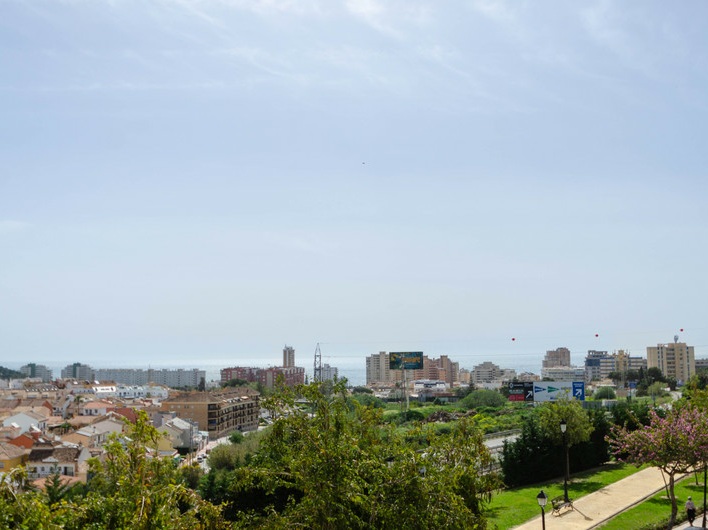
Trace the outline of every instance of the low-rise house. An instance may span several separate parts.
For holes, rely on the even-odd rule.
[[[68,476],[78,476],[85,472],[84,464],[91,456],[89,450],[85,447],[67,444],[57,444],[46,442],[44,443],[37,443],[30,452],[27,464],[28,476],[32,479],[46,477],[55,473]]]
[[[157,430],[166,433],[171,443],[171,446],[182,453],[187,453],[200,448],[202,444],[202,437],[196,422],[192,422],[176,417],[163,423]]]
[[[0,441],[8,441],[16,438],[22,434],[21,428],[19,425],[10,423],[10,425],[0,427]]]
[[[90,401],[82,403],[79,408],[79,414],[85,416],[104,416],[110,411],[116,408],[116,405],[109,401],[103,400],[98,400],[94,401]]]
[[[122,433],[125,424],[121,421],[111,416],[107,416],[72,433],[66,435],[62,437],[62,441],[83,446],[89,448],[102,447],[111,433]]]
[[[412,382],[414,392],[415,391],[418,392],[418,391],[427,390],[444,392],[449,389],[449,385],[443,380],[416,380]]]
[[[82,478],[70,476],[61,476],[59,480],[63,487],[71,487],[75,485],[83,482]],[[48,477],[43,477],[32,481],[32,485],[39,490],[46,491],[47,487],[47,481],[50,480]]]
[[[3,427],[13,426],[15,425],[20,428],[20,434],[27,432],[33,427],[38,428],[41,432],[45,432],[47,427],[47,420],[50,416],[49,411],[44,407],[38,407],[31,410],[19,412],[8,417],[3,420]]]
[[[40,433],[31,431],[20,435],[12,439],[7,442],[8,443],[27,450],[28,453],[30,448],[31,449],[39,438]]]
[[[69,416],[69,411],[72,405],[75,401],[75,397],[71,395],[67,395],[57,399],[54,403],[54,407],[53,414],[61,417],[65,419]]]
[[[136,409],[133,407],[118,407],[108,414],[109,417],[112,417],[121,421],[126,420],[133,424],[137,423],[137,418]]]
[[[0,473],[7,472],[12,469],[20,466],[26,463],[28,459],[28,450],[6,442],[0,442]]]
[[[115,385],[93,385],[93,391],[94,395],[98,398],[108,398],[117,396],[117,390]]]
[[[126,399],[154,398],[161,399],[166,399],[169,395],[169,388],[159,385],[149,384],[151,385],[117,385],[117,396]]]

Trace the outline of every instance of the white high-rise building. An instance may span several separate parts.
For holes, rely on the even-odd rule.
[[[338,378],[338,369],[329,365],[330,364],[324,364],[322,367],[321,376],[323,381],[332,381]]]
[[[295,367],[295,351],[293,347],[285,345],[283,349],[283,367]]]
[[[25,365],[20,368],[20,372],[24,375],[29,378],[41,378],[42,382],[51,382],[53,378],[53,373],[48,367],[44,365],[39,365],[34,363],[30,363]]]
[[[88,365],[78,363],[74,363],[67,366],[61,370],[61,379],[73,379],[81,381],[91,381],[95,380],[94,370]]]

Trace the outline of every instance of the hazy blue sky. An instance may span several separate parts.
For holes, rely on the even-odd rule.
[[[0,362],[82,361],[98,366],[223,359],[225,365],[241,363],[279,364],[284,343],[295,346],[298,363],[310,368],[316,343],[321,341],[324,362],[363,365],[364,356],[381,350],[416,349],[431,355],[449,354],[467,368],[489,359],[506,366],[537,363],[544,350],[567,345],[579,365],[587,349],[629,349],[634,356],[678,333],[703,357],[708,356],[706,245],[708,222],[708,5],[704,2],[627,1],[251,0],[0,0]]]

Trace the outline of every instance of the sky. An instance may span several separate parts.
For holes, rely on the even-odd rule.
[[[678,339],[696,347],[696,358],[708,357],[706,230],[708,226],[708,5],[704,2],[623,1],[255,0],[0,0],[0,364],[84,362],[96,367],[205,363],[279,365],[284,344],[295,346],[297,363],[311,368],[317,343],[326,364],[363,367],[365,356],[381,351],[423,351],[430,356],[449,355],[467,369],[487,360],[538,371],[544,351],[566,346],[579,366],[589,348],[645,356],[646,347]]]

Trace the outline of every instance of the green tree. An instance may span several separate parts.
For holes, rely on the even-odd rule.
[[[29,528],[41,530],[58,529],[59,527],[51,522],[52,518],[50,506],[43,495],[30,486],[25,467],[11,469],[0,481],[0,528]]]
[[[665,397],[667,394],[666,387],[666,383],[658,381],[651,384],[647,389],[647,395],[655,399],[656,398]]]
[[[592,398],[595,400],[600,400],[607,399],[611,400],[616,399],[616,394],[615,390],[611,387],[600,387],[593,393]]]
[[[225,526],[220,520],[220,512],[218,508],[203,500],[192,490],[184,486],[181,475],[172,460],[157,457],[157,444],[161,434],[153,427],[145,411],[137,411],[137,421],[130,426],[128,436],[122,437],[113,434],[105,447],[106,457],[102,460],[94,459],[90,460],[90,473],[94,476],[89,484],[89,494],[75,511],[76,518],[71,528],[99,527],[104,528],[129,528],[137,530],[167,529],[218,528]]]
[[[351,396],[351,399],[357,401],[360,405],[365,406],[369,406],[377,408],[385,408],[385,403],[381,399],[377,397],[372,394],[362,393],[356,393]]]
[[[705,390],[708,385],[708,372],[701,370],[696,373],[690,377],[688,381],[682,390],[682,395],[686,397],[690,396],[693,392]]]
[[[14,370],[1,366],[0,367],[0,379],[20,379],[25,378],[25,375],[18,371]]]
[[[457,387],[455,391],[455,395],[460,399],[464,398],[465,397],[473,391],[475,390],[475,386],[472,384],[468,384],[470,385]]]
[[[562,399],[551,403],[545,403],[539,410],[540,423],[549,438],[565,447],[565,482],[569,482],[570,466],[570,447],[589,441],[593,428],[591,420],[578,401],[571,399]],[[563,433],[562,425],[566,429]]]
[[[566,441],[569,447],[588,440],[593,429],[592,423],[588,415],[583,409],[581,403],[575,400],[560,400],[553,402],[545,403],[538,409],[540,425],[550,439],[557,445],[561,445]],[[564,436],[560,428],[561,421],[566,421],[566,432]]]
[[[673,528],[678,510],[678,505],[674,489],[676,475],[685,473],[699,466],[703,466],[708,458],[708,416],[704,409],[693,406],[675,406],[663,417],[659,416],[653,409],[650,413],[650,422],[648,426],[631,431],[621,427],[613,427],[608,439],[614,453],[619,459],[639,465],[648,464],[659,468],[668,478],[668,492],[671,505],[671,512],[668,528]]]
[[[66,481],[62,479],[62,475],[56,469],[55,472],[48,476],[45,482],[45,494],[47,498],[47,501],[50,506],[56,504],[68,496],[71,487]]]
[[[585,412],[577,403],[570,405],[566,402],[544,404],[536,409],[523,420],[521,436],[504,444],[500,460],[505,484],[510,487],[524,485],[549,479],[557,476],[559,472],[565,468],[565,456],[560,428],[561,418],[574,418],[568,425],[568,432],[580,431],[580,435],[574,437],[572,447],[569,447],[569,468],[579,471],[597,466],[607,461],[609,456],[605,436],[609,431],[609,426],[603,411]]]
[[[183,485],[179,471],[170,460],[159,458],[154,451],[158,433],[150,423],[146,413],[140,411],[136,424],[132,426],[128,437],[112,436],[106,447],[105,460],[92,460],[90,466],[91,479],[85,495],[72,495],[75,488],[65,489],[58,474],[48,480],[46,493],[28,489],[25,470],[12,470],[4,480],[0,481],[0,528],[17,528],[38,530],[131,529],[141,530],[194,529],[208,529],[219,530],[227,527],[220,514],[220,509],[201,499],[196,493]]]
[[[624,401],[618,402],[610,411],[613,423],[630,431],[649,424],[650,418],[649,413],[650,409],[649,405],[641,401],[634,400],[630,402]]]
[[[221,470],[219,469],[231,470],[235,469],[241,465],[241,453],[236,445],[232,444],[220,444],[213,448],[210,453],[208,459],[208,463],[211,470]]]
[[[623,372],[619,371],[613,371],[608,374],[608,378],[614,382],[616,384],[618,384],[624,380],[624,376]]]
[[[301,527],[325,529],[352,528],[484,528],[485,522],[482,507],[498,484],[494,472],[488,472],[492,461],[481,434],[469,421],[460,421],[448,435],[437,435],[434,430],[419,425],[407,434],[381,422],[381,410],[362,406],[348,398],[344,384],[338,383],[333,386],[331,394],[323,392],[318,383],[297,389],[312,406],[308,411],[296,408],[292,391],[283,389],[265,404],[277,418],[250,464],[234,471],[229,510],[236,504],[251,512],[241,516],[249,525],[268,528]]]
[[[652,367],[647,369],[645,376],[645,379],[648,385],[650,385],[655,382],[659,381],[660,382],[666,382],[666,379],[664,375],[658,367]]]
[[[243,433],[237,430],[235,431],[234,431],[229,435],[229,439],[230,443],[237,445],[243,442],[245,437]]]
[[[465,408],[494,407],[496,408],[503,407],[507,402],[503,395],[496,391],[485,389],[479,389],[471,392],[458,403]]]
[[[507,487],[514,487],[539,482],[557,476],[558,470],[562,469],[562,456],[555,443],[542,428],[537,413],[527,417],[522,427],[522,431],[519,437],[511,441],[505,441],[500,460],[504,481]]]
[[[236,387],[245,386],[249,384],[247,380],[236,378],[235,378],[221,384],[222,387]]]

